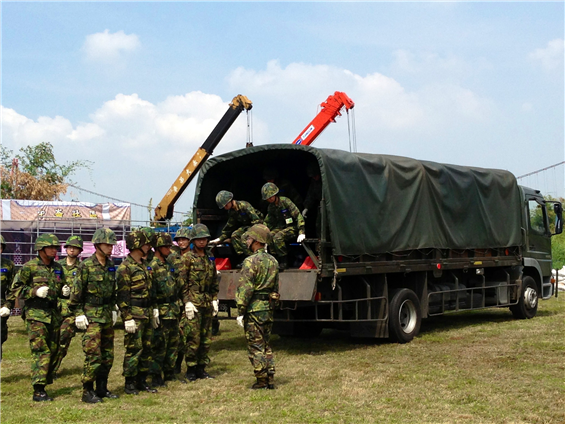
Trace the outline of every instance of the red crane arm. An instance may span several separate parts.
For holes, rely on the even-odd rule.
[[[354,102],[343,92],[336,92],[332,95],[328,96],[327,100],[320,105],[322,109],[316,116],[304,129],[300,134],[293,142],[293,144],[297,144],[308,145],[312,144],[315,140],[331,122],[335,122],[335,118],[341,115],[340,111],[344,106],[346,110],[348,110],[354,107]]]

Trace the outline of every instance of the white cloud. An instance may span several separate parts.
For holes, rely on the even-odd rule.
[[[548,42],[546,48],[538,48],[529,54],[529,58],[534,61],[539,62],[544,69],[549,70],[559,69],[563,70],[564,60],[564,55],[565,43],[563,39],[555,39]]]
[[[98,62],[107,63],[122,59],[125,54],[132,52],[139,48],[141,44],[137,35],[133,34],[127,35],[121,30],[111,34],[107,28],[104,32],[87,35],[82,48],[87,60],[94,62]]]

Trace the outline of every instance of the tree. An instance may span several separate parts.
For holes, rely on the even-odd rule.
[[[92,162],[79,160],[62,165],[56,162],[52,144],[46,141],[34,146],[27,146],[20,149],[20,153],[14,157],[12,151],[2,146],[0,157],[1,198],[36,200],[60,200],[60,196],[66,192],[68,185],[72,181],[68,178],[81,168],[89,169]]]

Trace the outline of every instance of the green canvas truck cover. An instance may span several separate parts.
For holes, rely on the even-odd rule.
[[[196,192],[194,208],[215,208],[214,195],[239,178],[257,191],[264,182],[256,170],[275,160],[279,167],[296,174],[303,173],[304,186],[309,185],[305,170],[305,162],[317,161],[323,185],[323,199],[326,209],[334,255],[353,255],[390,253],[415,249],[439,248],[444,249],[498,248],[521,245],[521,207],[520,192],[515,178],[509,171],[450,165],[388,155],[353,153],[331,149],[320,149],[309,146],[276,144],[253,147],[232,152],[211,159],[202,167]]]

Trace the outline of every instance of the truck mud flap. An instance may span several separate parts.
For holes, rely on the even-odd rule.
[[[313,301],[316,289],[317,275],[317,270],[298,270],[291,269],[279,273],[279,292],[281,296],[281,301]],[[239,284],[240,270],[225,270],[221,272],[221,277],[218,296],[219,300],[234,300],[236,291]]]

